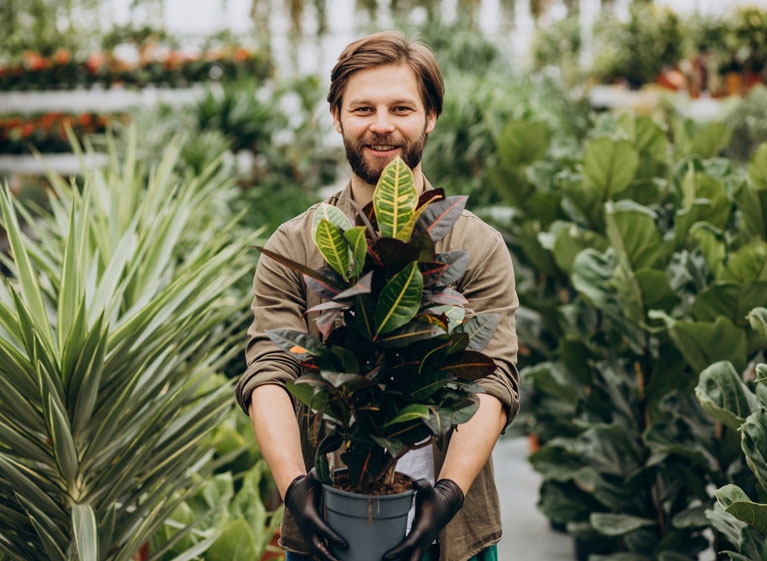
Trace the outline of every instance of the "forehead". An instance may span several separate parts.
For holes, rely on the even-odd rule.
[[[357,71],[349,77],[342,99],[344,106],[362,103],[383,103],[406,102],[413,103],[422,106],[423,102],[415,73],[407,64],[390,64]]]

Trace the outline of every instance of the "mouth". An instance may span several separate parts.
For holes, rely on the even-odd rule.
[[[370,144],[372,145],[367,145],[367,149],[377,156],[385,156],[389,155],[393,152],[397,151],[399,148],[398,146],[385,144]]]

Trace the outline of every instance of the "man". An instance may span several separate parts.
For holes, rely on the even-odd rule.
[[[470,265],[457,287],[469,300],[475,312],[498,312],[501,317],[495,335],[483,352],[495,359],[497,370],[479,382],[485,393],[479,394],[480,407],[471,420],[452,433],[447,450],[429,449],[414,451],[401,460],[397,468],[417,480],[414,520],[405,541],[384,556],[384,560],[485,561],[496,560],[495,545],[501,537],[500,510],[490,457],[496,440],[518,412],[517,341],[513,314],[518,305],[511,260],[500,234],[466,211],[436,248],[439,252],[462,248],[470,253]],[[315,324],[303,312],[320,301],[304,285],[301,276],[271,259],[259,259],[254,284],[254,321],[248,332],[247,369],[237,385],[237,400],[252,420],[258,444],[286,504],[280,543],[287,551],[287,561],[337,561],[327,544],[344,547],[344,540],[325,524],[318,510],[319,485],[306,467],[312,465],[314,453],[301,424],[303,419],[284,385],[299,374],[296,360],[273,345],[265,334],[267,329],[288,327],[319,335]],[[363,207],[370,201],[383,167],[399,155],[412,170],[418,192],[431,188],[421,171],[421,158],[428,134],[432,132],[442,108],[444,83],[432,51],[398,32],[380,32],[351,43],[341,54],[333,70],[328,100],[336,129],[342,136],[353,177],[345,189],[327,201],[353,216],[350,198]],[[311,238],[312,209],[281,226],[266,244],[268,248],[317,269],[323,261]]]

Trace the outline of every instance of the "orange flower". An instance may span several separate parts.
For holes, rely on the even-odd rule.
[[[43,130],[48,131],[60,120],[61,116],[61,112],[50,112],[43,115],[39,118],[39,125]]]
[[[71,59],[71,54],[69,50],[65,48],[60,48],[53,54],[53,60],[56,64],[61,65],[68,63]]]
[[[106,62],[106,58],[103,53],[95,52],[89,55],[86,61],[86,65],[89,70],[93,73],[98,72],[102,66],[104,66]]]
[[[83,127],[88,127],[92,124],[93,120],[92,115],[89,113],[83,113],[79,115],[78,120],[78,124]]]
[[[50,65],[50,61],[38,53],[33,51],[24,51],[22,56],[23,66],[28,70],[35,71],[39,71],[44,69]]]
[[[233,56],[233,60],[237,62],[241,62],[247,60],[251,58],[252,54],[249,49],[243,47],[239,47],[234,50]]]

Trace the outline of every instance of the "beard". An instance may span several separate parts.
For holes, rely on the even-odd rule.
[[[402,140],[395,142],[394,136],[373,134],[367,135],[357,140],[349,138],[342,132],[343,141],[347,159],[354,174],[368,184],[376,186],[385,167],[391,162],[392,158],[365,157],[364,147],[375,144],[380,145],[390,145],[399,146],[402,150],[401,157],[405,164],[411,169],[415,168],[421,161],[428,136],[425,125],[422,134],[412,142]]]

